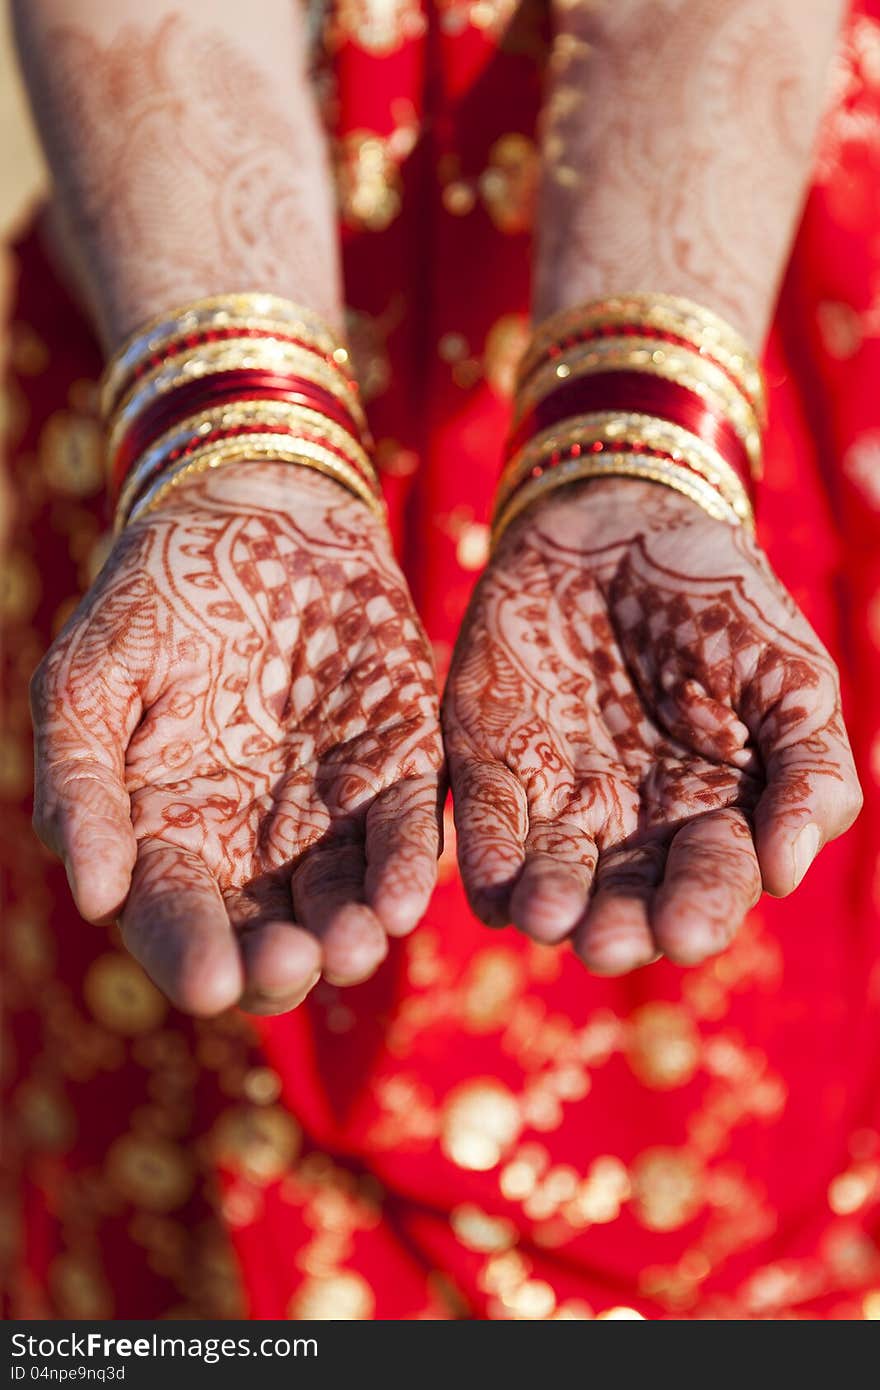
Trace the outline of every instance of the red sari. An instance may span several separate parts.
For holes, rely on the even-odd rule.
[[[826,851],[793,901],[762,903],[726,955],[690,971],[662,962],[619,981],[590,978],[569,952],[481,928],[467,911],[455,867],[452,825],[428,919],[366,985],[344,991],[322,983],[299,1012],[279,1019],[194,1022],[173,1012],[114,938],[77,920],[60,870],[30,832],[27,676],[104,554],[105,521],[94,385],[101,363],[87,327],[53,274],[35,234],[18,246],[6,430],[18,512],[5,585],[7,690],[2,855],[8,880],[6,1043],[9,1311],[12,1317],[628,1318],[880,1318],[880,708],[880,398],[880,2],[857,5],[843,42],[815,177],[767,352],[773,408],[759,526],[771,559],[842,667],[849,723],[868,800],[856,829]],[[400,551],[443,672],[486,544],[486,521],[514,363],[525,333],[544,15],[500,0],[339,0],[326,25],[322,86],[335,143],[353,333]]]

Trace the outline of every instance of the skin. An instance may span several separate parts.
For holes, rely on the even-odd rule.
[[[179,1006],[208,1015],[236,1000],[259,1013],[294,1007],[322,971],[338,983],[363,979],[424,910],[433,882],[440,745],[430,663],[410,600],[380,527],[334,484],[292,468],[251,464],[193,483],[126,534],[36,675],[36,829],[64,858],[80,912],[96,922],[121,914],[125,940]],[[465,882],[479,915],[552,941],[571,935],[591,969],[626,970],[659,949],[684,962],[721,948],[760,886],[789,892],[818,845],[852,820],[860,796],[840,723],[833,667],[754,549],[679,498],[617,481],[580,487],[523,515],[492,561],[461,632],[445,713]],[[136,0],[17,0],[18,41],[56,183],[55,225],[68,264],[110,350],[135,326],[178,301],[253,286],[300,300],[341,323],[338,263],[326,153],[311,100],[303,29],[290,0],[191,0],[186,9],[158,0],[146,20]],[[825,0],[603,1],[561,6],[548,103],[536,274],[536,315],[620,289],[656,288],[689,295],[729,316],[758,347],[796,218],[840,6]],[[669,585],[690,614],[725,612],[750,631],[750,647],[725,664],[721,648],[683,649]],[[758,35],[769,58],[754,80],[718,36],[723,31]],[[286,555],[277,583],[244,558],[257,549]],[[513,696],[506,711],[492,694],[500,681]],[[740,120],[745,80],[754,119]]]
[[[793,891],[821,846],[853,823],[862,799],[841,719],[836,673],[830,658],[746,534],[707,517],[695,504],[654,484],[622,479],[580,483],[530,506],[503,539],[474,595],[457,646],[445,697],[444,724],[464,880],[474,911],[491,926],[510,921],[540,941],[570,939],[590,970],[617,975],[663,954],[680,964],[695,964],[725,947],[763,888],[779,896]],[[759,352],[808,181],[811,154],[843,5],[831,0],[558,0],[546,106],[535,282],[535,319],[617,291],[657,290],[689,297],[723,315]]]
[[[429,650],[382,524],[333,482],[306,472],[298,486],[296,515],[285,510],[289,495],[284,465],[253,463],[193,481],[145,522],[126,530],[98,579],[37,670],[32,689],[37,765],[35,823],[43,841],[63,857],[78,909],[91,922],[120,918],[128,948],[175,1003],[194,1014],[212,1014],[237,1001],[256,1013],[280,1013],[300,1002],[321,972],[335,984],[354,984],[370,975],[387,952],[387,937],[407,934],[422,916],[433,888],[438,850],[438,772],[442,763],[434,673]]]
[[[147,320],[175,306],[208,295],[246,289],[268,290],[306,304],[336,326],[342,322],[340,278],[328,157],[307,74],[307,40],[300,8],[286,0],[256,0],[244,7],[232,0],[188,0],[186,7],[158,0],[146,10],[133,0],[16,0],[13,7],[19,50],[54,182],[52,224],[58,246],[109,351]]]
[[[435,680],[425,640],[383,525],[337,484],[299,467],[250,463],[188,482],[163,506],[124,533],[96,582],[36,673],[32,687],[36,750],[35,825],[44,842],[63,857],[78,908],[90,922],[120,918],[125,941],[163,991],[183,1010],[209,1016],[236,1002],[254,1013],[279,1013],[300,1003],[321,974],[341,985],[369,976],[387,952],[387,937],[409,932],[424,910],[435,879],[440,741]],[[110,350],[145,320],[189,299],[241,289],[267,290],[306,304],[336,326],[342,323],[338,253],[327,153],[308,82],[306,34],[298,8],[287,0],[189,0],[185,8],[158,0],[147,15],[136,0],[23,0],[14,7],[20,51],[55,180],[53,221],[58,247]]]
[[[804,197],[836,39],[845,8],[841,0],[553,0],[555,34],[543,123],[543,171],[535,280],[535,317],[608,294],[655,289],[689,297],[723,315],[759,353]]]
[[[763,889],[781,896],[794,890],[820,845],[849,828],[861,803],[841,714],[837,674],[829,656],[744,530],[713,522],[689,501],[651,483],[592,482],[560,491],[511,527],[475,593],[464,624],[445,694],[444,723],[464,883],[474,912],[490,926],[511,922],[539,942],[571,940],[578,955],[597,974],[620,974],[662,954],[686,966],[724,949]]]

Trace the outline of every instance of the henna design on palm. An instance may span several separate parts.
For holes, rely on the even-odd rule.
[[[434,674],[429,651],[383,528],[361,504],[325,478],[271,464],[249,464],[189,483],[171,502],[122,536],[105,568],[36,673],[33,695],[37,747],[36,824],[44,841],[63,855],[79,909],[91,921],[118,916],[128,945],[171,999],[195,1013],[210,1013],[238,1000],[255,1012],[281,1012],[303,998],[320,971],[340,985],[372,974],[387,950],[387,938],[414,928],[432,891],[438,847],[438,776],[442,760]]]
[[[780,896],[794,890],[820,845],[848,828],[860,808],[860,792],[841,715],[837,673],[830,658],[745,531],[710,520],[689,501],[634,480],[608,480],[563,490],[528,512],[507,534],[475,593],[456,651],[444,700],[444,723],[464,884],[476,914],[491,926],[511,922],[540,941],[572,939],[579,956],[597,973],[618,973],[646,963],[660,951],[681,964],[695,963],[724,948],[763,889]]]

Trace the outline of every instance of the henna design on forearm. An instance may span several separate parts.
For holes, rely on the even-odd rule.
[[[122,21],[109,40],[74,22],[46,26],[20,8],[19,25],[37,115],[52,168],[60,206],[58,223],[70,243],[70,261],[87,272],[86,292],[110,343],[168,306],[228,290],[260,288],[303,301],[332,321],[339,317],[339,282],[332,196],[327,159],[305,68],[305,40],[299,15],[291,5],[284,21],[269,22],[255,49],[232,31],[204,28],[173,9],[154,24]]]
[[[683,294],[717,310],[742,330],[755,348],[759,348],[802,202],[843,4],[779,0],[726,0],[697,4],[674,0],[577,0],[556,5],[556,33],[544,119],[544,172],[539,220],[536,307],[538,318],[584,299],[637,289]]]

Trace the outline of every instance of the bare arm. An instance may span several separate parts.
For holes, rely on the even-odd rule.
[[[537,274],[536,317],[607,294],[643,289],[684,295],[722,314],[760,348],[802,205],[834,47],[846,4],[839,0],[555,0],[556,40],[545,117],[544,164]]]
[[[145,7],[136,0],[14,0],[14,13],[21,57],[54,180],[65,239],[108,347],[153,315],[201,296],[241,289],[265,289],[304,303],[338,323],[340,294],[332,195],[325,150],[308,79],[305,23],[293,0],[187,0],[186,5],[160,0]]]
[[[724,948],[763,889],[778,896],[793,892],[822,845],[848,828],[859,810],[860,794],[841,714],[837,674],[832,661],[745,529],[713,519],[688,499],[654,482],[618,477],[563,486],[528,506],[506,533],[475,595],[457,647],[446,695],[445,724],[463,878],[475,910],[489,925],[509,921],[539,941],[570,939],[585,965],[600,973],[624,973],[662,953],[680,964],[694,964]],[[544,128],[544,168],[536,272],[536,319],[609,294],[644,291],[686,296],[724,316],[759,350],[801,208],[842,2],[827,0],[556,0],[557,32]]]
[[[427,904],[435,874],[440,743],[432,662],[383,523],[337,482],[295,465],[244,460],[192,479],[121,534],[102,573],[44,659],[32,687],[36,748],[35,824],[45,843],[63,857],[79,911],[92,922],[119,917],[126,944],[173,1001],[194,1013],[213,1013],[235,1002],[256,1012],[281,1012],[300,1002],[321,973],[338,985],[369,976],[387,951],[387,936],[411,930]],[[305,28],[292,0],[187,0],[186,5],[120,0],[18,0],[15,14],[31,93],[52,167],[67,246],[108,348],[153,315],[209,294],[262,289],[292,299],[339,325],[341,305],[331,182],[306,70]]]

